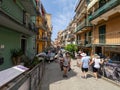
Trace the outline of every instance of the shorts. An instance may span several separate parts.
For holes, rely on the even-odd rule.
[[[64,66],[63,64],[63,67],[68,68],[68,66]]]
[[[82,72],[88,72],[88,68],[82,68]]]
[[[99,68],[97,68],[93,67],[93,72],[98,72]]]

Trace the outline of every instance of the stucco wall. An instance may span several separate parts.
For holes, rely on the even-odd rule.
[[[11,30],[7,28],[1,27],[0,25],[0,45],[4,45],[4,49],[0,50],[1,56],[5,57],[4,58],[4,62],[1,66],[0,64],[0,70],[8,68],[12,66],[11,58],[10,55],[11,57],[11,52],[9,52],[13,49],[21,48],[20,47],[20,33],[14,32]]]
[[[99,42],[99,26],[100,26],[105,24],[106,26],[106,44],[120,44],[120,15],[117,16],[113,18],[109,18],[109,20],[105,22],[103,22],[103,23],[96,26],[95,25],[94,31],[94,35],[93,33],[94,37],[94,44],[98,44]]]

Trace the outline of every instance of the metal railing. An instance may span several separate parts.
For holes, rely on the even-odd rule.
[[[41,63],[40,63],[32,69],[31,70],[24,73],[15,79],[5,85],[0,88],[0,90],[39,90],[40,88],[41,83],[45,68],[45,64],[43,60]]]
[[[97,17],[101,15],[111,9],[120,4],[120,0],[111,0],[109,1],[104,5],[102,7],[98,8],[99,9],[95,11],[91,17],[91,21],[92,20]]]
[[[95,36],[95,42],[93,43],[98,44],[112,45],[120,45],[120,31],[116,31],[114,32],[107,32],[105,35],[105,42],[104,43],[100,43],[99,40],[99,35],[95,35],[94,38]]]
[[[77,26],[76,31],[76,32],[82,30],[82,29],[87,27],[91,27],[92,25],[90,22],[90,20],[91,16],[89,16],[85,19]]]

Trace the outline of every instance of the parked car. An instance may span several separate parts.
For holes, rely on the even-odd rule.
[[[45,52],[42,52],[36,55],[36,58],[37,56],[39,60],[42,60],[47,58],[47,56]]]

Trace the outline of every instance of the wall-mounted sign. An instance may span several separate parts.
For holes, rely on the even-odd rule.
[[[3,50],[5,47],[3,44],[0,44],[0,50]]]

